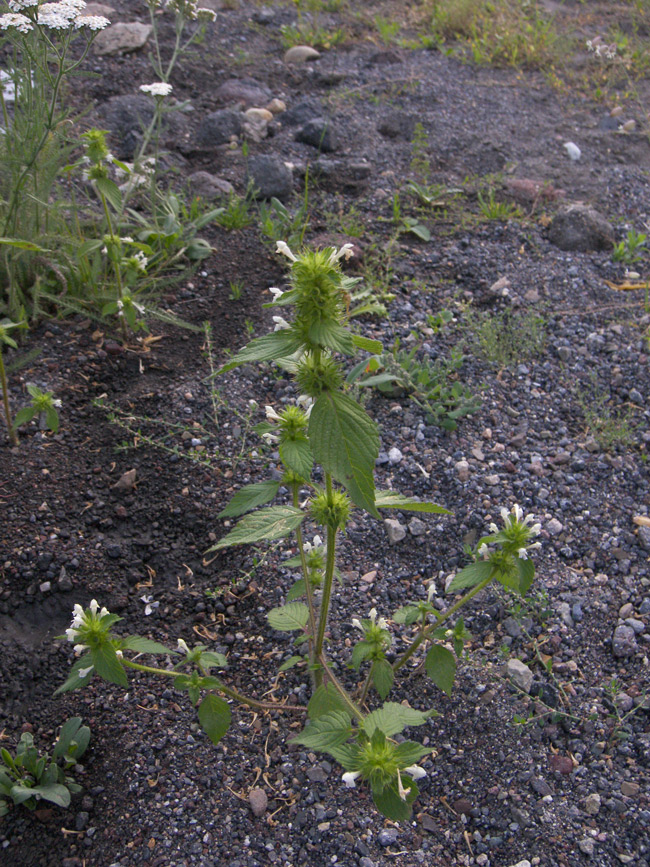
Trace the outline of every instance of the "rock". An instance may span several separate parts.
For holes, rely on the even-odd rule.
[[[405,538],[406,534],[406,528],[396,519],[390,518],[384,520],[384,523],[390,544],[394,545]]]
[[[293,188],[293,178],[291,170],[277,154],[261,154],[250,157],[248,164],[248,178],[252,183],[258,198],[267,199],[274,197],[282,200],[289,197]]]
[[[264,117],[259,114],[249,114],[249,112],[267,112],[263,109],[250,109],[244,116],[243,132],[244,136],[247,140],[258,144],[266,138],[268,133],[268,127],[269,121]]]
[[[519,638],[522,634],[522,629],[518,621],[514,617],[510,616],[504,620],[503,625],[504,629],[509,636],[513,638]]]
[[[100,110],[103,117],[103,125],[116,140],[114,144],[118,157],[122,159],[130,159],[133,155],[142,136],[142,132],[152,120],[154,112],[154,102],[150,97],[143,94],[130,95],[111,97]]]
[[[52,585],[50,581],[44,581],[46,582],[42,582],[39,586],[39,589],[42,594],[45,594],[50,592],[52,588]]]
[[[472,803],[466,798],[460,798],[455,800],[453,804],[453,808],[455,812],[460,814],[469,815],[473,807]]]
[[[328,158],[320,156],[313,164],[313,176],[326,188],[333,190],[347,192],[355,192],[365,185],[372,172],[372,168],[370,164],[364,161],[355,162]]]
[[[228,181],[212,174],[206,171],[198,171],[191,174],[188,179],[192,192],[196,195],[207,200],[220,198],[234,193],[234,188]]]
[[[66,567],[62,566],[59,575],[58,582],[57,582],[59,591],[68,592],[73,589],[73,583],[71,579],[67,573],[65,568]]]
[[[278,98],[274,98],[266,105],[266,109],[274,115],[280,114],[286,112],[286,105],[284,101]]]
[[[387,847],[397,842],[398,832],[396,828],[383,828],[379,833],[377,838],[380,845],[384,847]]]
[[[562,210],[553,220],[548,232],[549,240],[561,250],[583,252],[603,250],[607,251],[612,249],[614,244],[614,234],[610,223],[595,209],[580,203],[569,206]]]
[[[590,815],[594,816],[598,814],[600,810],[601,804],[601,799],[599,793],[592,793],[585,798],[585,811]]]
[[[557,610],[560,617],[562,621],[567,627],[572,628],[574,624],[571,613],[571,608],[568,602],[559,602],[557,605]]]
[[[303,63],[320,58],[320,53],[315,49],[310,46],[302,45],[296,45],[288,49],[284,54],[283,61],[285,64],[296,63]]]
[[[196,140],[200,147],[210,148],[229,143],[233,139],[237,138],[242,134],[244,123],[244,115],[239,111],[232,109],[223,109],[207,114],[201,123],[198,131]]]
[[[571,774],[574,768],[572,760],[570,756],[565,756],[557,754],[550,756],[549,763],[551,770],[564,775],[568,775]]]
[[[615,658],[623,658],[631,656],[637,651],[637,644],[634,631],[630,626],[624,625],[618,625],[614,631],[612,642],[612,652]]]
[[[625,625],[626,625],[633,629],[635,634],[640,634],[645,631],[645,623],[635,618],[629,617],[625,621]]]
[[[216,98],[223,103],[237,103],[242,104],[246,107],[264,105],[270,101],[272,97],[271,91],[263,85],[253,79],[247,78],[240,79],[230,79],[221,84],[215,91]]]
[[[639,614],[643,615],[650,614],[650,597],[645,597],[642,602],[639,608]]]
[[[525,859],[515,864],[510,866],[513,867],[531,867],[531,863],[529,860]]]
[[[100,16],[108,18],[111,22],[116,14],[115,9],[111,6],[101,3],[90,2],[86,4],[86,6],[82,14],[85,16]]]
[[[328,778],[328,774],[321,765],[316,765],[307,769],[307,777],[313,782],[326,782]]]
[[[282,121],[283,125],[290,126],[302,125],[315,118],[321,118],[323,115],[323,109],[319,102],[312,99],[308,99],[300,102],[286,111],[282,116]]]
[[[514,684],[525,692],[529,694],[533,679],[533,673],[524,663],[517,659],[509,659],[506,665],[507,676],[511,679]]]
[[[388,458],[390,463],[394,465],[398,464],[403,458],[403,454],[399,448],[395,447],[391,447],[388,453]]]
[[[455,464],[454,468],[460,481],[463,482],[468,482],[470,475],[470,467],[469,463],[465,460],[460,460]]]
[[[244,112],[246,118],[256,120],[263,121],[267,123],[273,119],[273,113],[269,109],[265,108],[251,107]]]
[[[415,118],[401,111],[389,111],[384,114],[377,127],[379,133],[386,138],[393,139],[401,138],[407,141],[411,141],[416,122]]]
[[[331,120],[326,118],[318,117],[310,120],[302,126],[296,135],[296,140],[300,142],[308,144],[316,148],[323,153],[327,153],[335,151],[338,147],[338,136]]]
[[[131,492],[135,487],[136,478],[137,472],[135,468],[125,472],[115,484],[111,486],[113,490],[121,492]]]
[[[409,532],[415,537],[421,536],[425,534],[427,528],[425,522],[418,518],[413,517],[408,525]]]
[[[592,837],[584,837],[579,841],[578,845],[581,851],[589,857],[593,857],[595,850],[595,843]]]
[[[429,832],[434,833],[438,831],[440,826],[434,817],[430,815],[425,813],[420,816],[421,826],[422,824],[423,829]]]
[[[98,33],[93,44],[93,51],[100,56],[132,52],[144,46],[148,39],[152,29],[151,25],[135,22],[114,23]]]
[[[637,782],[623,781],[620,787],[621,794],[627,797],[634,797],[638,796],[640,790],[640,786]]]
[[[560,534],[564,529],[564,527],[560,521],[555,518],[553,518],[545,524],[545,528],[551,536],[556,536]]]
[[[650,551],[650,527],[644,526],[640,526],[638,530],[638,537],[640,542],[642,546],[645,550]]]
[[[507,181],[505,185],[508,193],[517,201],[522,204],[531,205],[540,202],[546,203],[555,201],[566,196],[566,191],[562,189],[557,189],[549,182],[531,179],[512,179]]]
[[[258,818],[264,815],[267,809],[268,803],[268,798],[264,790],[258,787],[256,787],[249,792],[248,800],[252,813]]]

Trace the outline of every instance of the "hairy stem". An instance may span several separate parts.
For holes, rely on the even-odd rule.
[[[2,390],[3,403],[9,438],[13,445],[19,445],[18,437],[13,425],[10,408],[8,387],[3,357],[1,348],[0,350],[0,383]]]

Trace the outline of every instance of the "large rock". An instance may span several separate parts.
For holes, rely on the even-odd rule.
[[[110,24],[111,25],[98,33],[93,44],[93,49],[97,55],[108,55],[133,52],[146,44],[152,29],[151,25],[135,22]]]
[[[256,155],[251,157],[248,162],[248,181],[252,182],[257,198],[268,199],[274,197],[280,200],[287,199],[291,194],[293,187],[293,178],[291,170],[278,155],[270,154],[266,155]]]
[[[334,152],[338,147],[338,138],[335,127],[330,119],[318,117],[310,120],[297,132],[296,137],[297,141],[308,144],[316,148],[323,153]]]
[[[120,160],[131,160],[141,140],[143,131],[152,120],[154,112],[154,101],[150,95],[138,94],[111,97],[100,109],[103,125],[109,132],[112,146]],[[172,147],[183,140],[187,130],[185,117],[178,112],[165,114],[162,130],[162,143],[167,147]]]
[[[237,138],[242,134],[244,123],[244,117],[241,112],[231,109],[224,109],[207,114],[201,123],[197,135],[197,142],[201,148],[215,148],[224,144],[228,144],[233,138]]]
[[[196,171],[189,176],[188,179],[192,192],[196,195],[206,200],[217,199],[231,194],[235,191],[231,183],[226,180],[210,173],[206,171]]]
[[[224,103],[235,103],[242,104],[246,107],[261,106],[265,105],[272,99],[272,94],[270,90],[255,80],[248,78],[230,79],[221,84],[215,91],[215,95],[217,99]]]
[[[561,250],[583,252],[605,250],[612,250],[614,243],[614,235],[611,225],[601,214],[591,207],[580,203],[576,203],[568,206],[559,212],[554,219],[549,229],[548,236],[550,241]]]

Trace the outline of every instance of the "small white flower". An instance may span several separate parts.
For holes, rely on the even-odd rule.
[[[404,769],[404,772],[410,775],[413,780],[417,780],[426,777],[427,773],[424,769],[419,766],[415,765]]]
[[[272,319],[275,324],[274,331],[284,330],[292,328],[291,326],[283,317],[279,316],[273,316]]]
[[[157,82],[152,84],[139,86],[140,91],[151,94],[153,96],[163,97],[168,95],[172,92],[173,86],[165,82]]]
[[[308,553],[318,548],[323,547],[323,541],[319,535],[315,535],[313,539],[313,543],[306,541],[303,546],[305,551]]]
[[[410,787],[405,789],[402,783],[400,771],[398,769],[397,773],[398,783],[398,794],[401,800],[406,801],[407,796],[411,791]]]
[[[351,625],[356,628],[363,632],[364,631],[365,631],[363,626],[361,622],[358,618],[353,618],[351,621]]]
[[[370,609],[369,614],[369,618],[373,624],[374,626],[377,616],[377,611],[374,607]]]
[[[277,302],[284,293],[285,292],[277,287],[270,287],[268,291],[273,295],[273,303]]]
[[[431,581],[427,588],[427,601],[430,603],[436,592],[436,586],[435,581]]]
[[[62,402],[61,399],[56,399],[52,401],[53,406],[57,408],[59,408],[62,406]]]
[[[337,251],[333,250],[329,260],[330,264],[334,264],[340,260],[341,258],[345,258],[347,260],[354,255],[353,245],[350,243],[346,243]]]
[[[282,417],[277,413],[273,407],[269,405],[265,405],[265,410],[266,418],[270,421],[281,421]]]
[[[215,11],[211,9],[204,7],[198,7],[196,11],[196,17],[198,21],[205,23],[211,23],[216,21],[217,16]]]
[[[145,595],[140,598],[145,604],[145,610],[144,612],[145,616],[149,616],[158,608],[160,603],[157,601],[153,601],[153,595]]]
[[[541,532],[541,524],[539,523],[534,523],[530,528],[530,535],[534,537],[535,536],[539,535]]]
[[[25,15],[13,13],[10,13],[0,16],[0,29],[5,30],[9,28],[14,28],[22,33],[26,33],[32,30],[33,26],[29,19]]]
[[[477,552],[477,555],[482,558],[487,558],[489,554],[489,549],[487,545],[488,544],[483,543],[479,548]]]
[[[523,511],[519,505],[515,504],[512,509],[512,514],[514,514],[517,522],[521,522],[523,517]]]
[[[352,788],[356,787],[356,779],[361,775],[361,771],[350,771],[352,772],[347,772],[342,775],[342,779],[345,784],[347,788]]]
[[[278,241],[276,245],[276,252],[284,255],[288,258],[293,262],[297,262],[298,260],[296,256],[292,252],[288,246],[285,241]]]
[[[110,25],[110,20],[103,16],[91,15],[86,15],[84,16],[78,16],[75,20],[75,27],[78,29],[85,27],[92,31],[98,31],[104,29]]]
[[[179,651],[187,655],[190,651],[188,646],[184,639],[180,638],[177,641],[177,647]]]
[[[528,555],[527,551],[525,547],[521,547],[523,548],[519,548],[517,553],[519,559],[527,560],[528,559]]]
[[[84,668],[79,669],[78,674],[80,678],[84,678],[94,669],[94,665],[91,665],[90,667]]]
[[[123,651],[118,649],[117,651],[116,649],[116,655],[118,659],[122,659],[123,657]]]
[[[92,613],[92,614],[96,615],[99,608],[99,607],[98,603],[96,599],[92,599],[89,605],[89,608]]]
[[[87,650],[89,646],[85,644],[81,643],[82,644],[76,644],[73,649],[76,656],[80,656],[83,654],[85,650]]]
[[[494,522],[490,523],[488,528],[491,534],[496,534],[500,531],[499,530],[497,526]]]
[[[263,440],[269,444],[273,444],[279,442],[279,437],[268,432],[261,435],[262,440]]]
[[[14,12],[19,12],[26,8],[37,6],[40,0],[7,0],[7,4],[10,10]]]

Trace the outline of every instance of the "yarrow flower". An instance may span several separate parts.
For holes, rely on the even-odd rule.
[[[18,32],[27,33],[33,29],[33,25],[27,17],[21,14],[12,13],[8,13],[0,16],[0,29],[5,30],[11,28],[15,28]]]
[[[14,12],[19,12],[24,9],[39,5],[40,0],[7,0],[7,4],[10,10]]]
[[[85,27],[92,31],[98,31],[104,29],[111,24],[110,20],[103,16],[88,15],[86,16],[78,16],[74,22],[77,29]]]
[[[172,85],[165,82],[157,82],[147,85],[141,85],[139,89],[144,93],[148,93],[156,97],[163,97],[169,95],[173,89]]]

